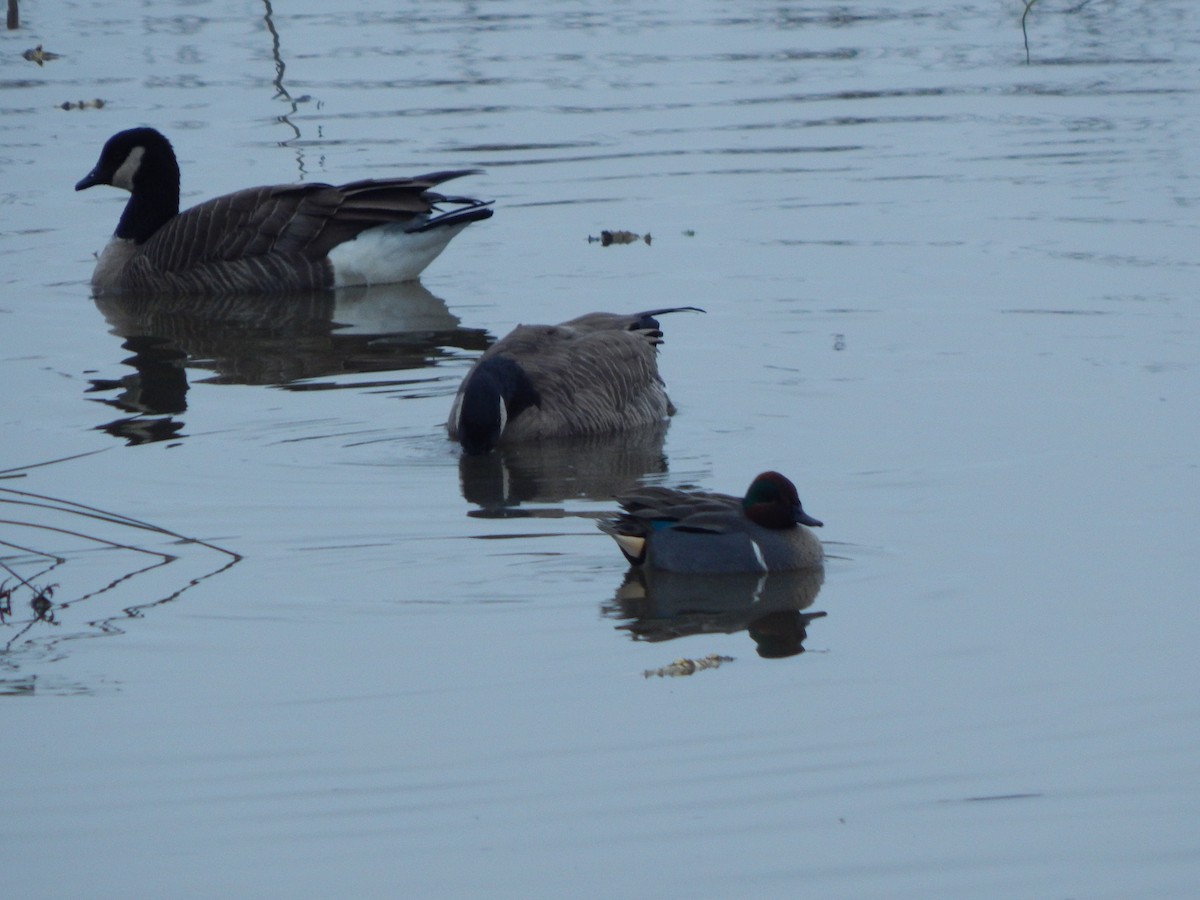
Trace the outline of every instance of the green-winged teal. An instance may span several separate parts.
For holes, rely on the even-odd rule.
[[[645,487],[617,498],[623,511],[614,518],[600,521],[599,528],[614,538],[631,565],[659,570],[686,573],[741,573],[785,571],[816,567],[824,562],[821,542],[808,527],[824,524],[804,512],[793,482],[777,472],[767,471],[755,477],[744,498],[718,493],[678,490],[661,487]]]

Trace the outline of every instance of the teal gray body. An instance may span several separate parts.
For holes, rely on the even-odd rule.
[[[793,484],[779,473],[765,472],[754,480],[745,498],[716,493],[646,487],[618,498],[623,512],[613,519],[602,521],[598,526],[613,537],[631,564],[651,569],[692,574],[790,571],[822,566],[824,556],[821,542],[807,526],[819,526],[823,523],[804,513]]]

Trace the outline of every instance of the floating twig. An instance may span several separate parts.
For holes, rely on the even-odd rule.
[[[657,677],[678,677],[689,676],[698,671],[717,668],[724,663],[734,661],[733,657],[712,653],[702,658],[698,659],[681,658],[662,668],[645,670],[643,674],[644,678]]]
[[[1021,19],[1021,26],[1023,34],[1027,65],[1031,62],[1030,51],[1027,29],[1027,18],[1032,8],[1038,0],[1025,0],[1024,10]]]
[[[0,656],[10,651],[38,624],[57,626],[63,621],[60,611],[103,596],[116,597],[142,577],[180,561],[189,548],[201,548],[224,557],[223,561],[208,564],[203,572],[154,589],[150,596],[138,596],[136,603],[123,602],[119,613],[95,617],[87,624],[103,633],[121,632],[117,620],[141,616],[143,609],[171,602],[190,589],[236,564],[242,556],[223,547],[133,518],[72,501],[0,487],[0,508],[16,510],[16,516],[0,519],[0,525],[61,538],[75,539],[97,548],[136,554],[146,563],[123,567],[118,576],[85,591],[71,585],[64,590],[65,597],[56,597],[60,584],[45,584],[48,574],[69,562],[66,552],[50,552],[13,540],[7,531],[0,541],[0,625],[17,629],[0,646]],[[135,540],[121,540],[121,531],[147,533],[170,541],[170,551],[142,545]],[[14,610],[14,600],[20,596],[33,615],[21,622]],[[99,525],[119,529],[112,540],[96,532]],[[66,516],[69,523],[59,524],[37,520],[46,516]],[[22,472],[21,468],[0,472],[0,476],[11,477]],[[37,569],[22,574],[17,566]],[[70,519],[82,524],[72,528]],[[32,567],[27,558],[36,558]]]

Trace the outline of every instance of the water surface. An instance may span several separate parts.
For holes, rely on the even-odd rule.
[[[796,896],[1191,896],[1199,873],[1194,573],[1197,490],[1197,22],[1186,0],[1036,4],[1026,63],[1018,3],[452,4],[212,3],[82,4],[54,14],[30,6],[0,53],[0,369],[4,375],[1,558],[46,597],[18,585],[0,631],[0,708],[10,767],[0,857],[14,896]],[[124,201],[115,191],[71,192],[110,133],[153,124],[175,141],[188,203],[251,184],[481,167],[455,190],[496,200],[496,217],[467,229],[416,285],[281,304],[181,308],[93,302],[86,282]],[[518,324],[681,304],[708,313],[665,317],[661,366],[679,413],[664,432],[584,447],[514,450],[477,465],[462,462],[442,428],[457,383],[487,342]],[[593,525],[616,489],[639,480],[736,492],[768,467],[792,476],[831,556],[819,592],[754,615],[754,589],[718,610],[628,581],[620,553]],[[729,661],[677,678],[658,671],[712,655]],[[601,246],[604,228],[652,234],[651,242]],[[62,56],[39,67],[20,54],[39,43]],[[804,653],[759,653],[797,637]]]

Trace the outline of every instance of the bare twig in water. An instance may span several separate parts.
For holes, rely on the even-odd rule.
[[[4,651],[9,650],[14,643],[40,621],[54,626],[59,624],[55,617],[51,598],[59,585],[54,584],[39,588],[25,579],[1,559],[0,566],[20,583],[16,586],[9,589],[7,577],[0,587],[0,624],[8,624],[5,620],[14,617],[12,602],[12,594],[21,587],[26,588],[33,594],[28,604],[34,616],[5,644]]]
[[[1027,64],[1031,63],[1030,50],[1027,29],[1027,18],[1032,8],[1038,0],[1025,0],[1025,5],[1021,20],[1021,24],[1024,40]]]
[[[8,469],[0,470],[0,478],[8,478],[25,477],[25,473],[29,470],[68,461],[82,458],[104,452],[109,448],[104,449],[88,451],[38,463],[29,464]]]
[[[70,561],[65,551],[51,552],[32,546],[41,540],[18,542],[7,536],[0,538],[0,552],[13,551],[13,555],[0,557],[0,573],[6,575],[0,585],[0,625],[18,626],[18,630],[0,648],[0,653],[10,651],[19,639],[39,623],[60,626],[62,619],[56,612],[103,595],[122,599],[119,614],[102,615],[87,624],[103,633],[121,632],[113,623],[120,619],[141,616],[141,610],[173,601],[187,590],[235,565],[242,557],[231,550],[136,519],[83,504],[29,492],[0,487],[0,504],[18,509],[14,516],[0,520],[0,526],[53,536],[53,540],[69,538],[100,549],[134,553],[150,561],[120,568],[118,576],[83,593],[74,588],[62,592],[60,583],[45,585],[44,578]],[[201,574],[170,585],[164,595],[156,588],[153,596],[136,598],[140,601],[128,605],[119,592],[135,583],[136,579],[180,561],[183,552],[173,552],[175,547],[199,547],[227,558]],[[120,539],[123,531],[146,532],[170,540],[172,553]],[[33,616],[16,623],[13,600],[22,595]],[[88,522],[119,529],[113,540],[101,535]],[[45,515],[69,517],[67,523],[53,524],[44,520]],[[26,574],[16,571],[16,559],[22,559]],[[13,469],[0,474],[10,476],[21,470]],[[80,527],[71,527],[77,520],[86,523]],[[20,514],[23,507],[29,514]]]
[[[1027,19],[1031,11],[1037,0],[1024,0],[1024,8],[1021,20],[1021,24],[1024,40],[1027,64],[1031,63],[1030,49],[1027,28]],[[1077,13],[1084,9],[1092,0],[1079,0],[1081,1],[1063,11],[1068,15]]]
[[[300,130],[290,117],[298,112],[298,103],[312,99],[308,96],[293,97],[284,84],[286,66],[281,49],[281,40],[274,21],[274,13],[271,0],[263,0],[265,26],[271,37],[271,53],[274,63],[275,75],[271,82],[277,90],[272,99],[281,99],[287,102],[290,108],[287,112],[276,117],[277,121],[287,126],[293,132],[293,137],[279,143],[284,147],[301,138]],[[295,148],[300,177],[303,181],[306,174],[303,145],[297,144]]]

